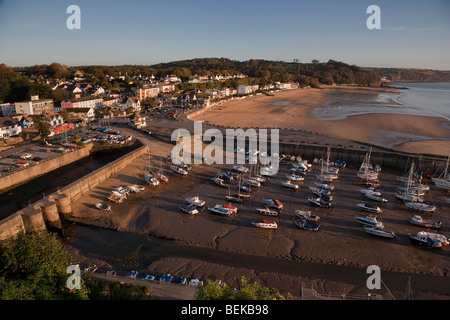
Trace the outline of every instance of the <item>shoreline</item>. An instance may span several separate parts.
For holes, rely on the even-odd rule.
[[[311,114],[314,108],[326,106],[331,102],[337,106],[344,99],[353,99],[353,104],[360,108],[369,101],[371,104],[383,106],[388,102],[382,101],[373,101],[370,95],[385,92],[396,93],[382,88],[370,88],[339,86],[341,87],[329,86],[322,89],[298,89],[286,91],[275,92],[273,96],[254,96],[246,99],[229,101],[221,105],[187,117],[193,121],[201,121],[215,125],[237,127],[260,127],[285,129],[296,128],[324,134],[331,137],[379,145],[383,147],[388,147],[412,140],[422,140],[426,138],[431,142],[435,140],[449,140],[447,150],[443,150],[439,146],[432,149],[439,151],[439,155],[447,155],[450,151],[450,123],[445,118],[420,115],[407,115],[396,113],[367,113],[348,116],[344,119],[334,120],[323,120],[315,119]],[[384,140],[377,135],[380,130],[386,132],[393,132],[407,137],[392,139],[392,135]],[[417,149],[415,153],[428,153],[422,144],[417,144]],[[284,105],[272,105],[278,101],[282,101]],[[365,97],[369,93],[369,98]],[[343,94],[343,97],[337,96]]]

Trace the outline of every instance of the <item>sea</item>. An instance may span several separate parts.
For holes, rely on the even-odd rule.
[[[372,113],[389,113],[438,117],[445,119],[450,122],[450,82],[423,82],[405,83],[391,83],[391,86],[400,89],[393,91],[387,90],[376,92],[360,92],[352,94],[337,91],[330,94],[326,105],[315,107],[311,115],[316,119],[323,120],[337,120],[344,119],[349,116]]]
[[[445,118],[450,122],[450,82],[427,83],[420,82],[416,83],[393,83],[392,86],[399,87],[404,87],[408,89],[399,91],[402,93],[398,96],[397,101],[406,106],[409,106],[421,111],[426,115],[432,115]]]

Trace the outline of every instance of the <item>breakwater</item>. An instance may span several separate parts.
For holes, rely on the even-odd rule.
[[[72,203],[85,194],[119,171],[123,169],[137,158],[148,152],[148,147],[140,142],[141,146],[135,150],[108,164],[90,173],[40,200],[17,212],[0,221],[0,240],[4,240],[21,232],[31,232],[40,230],[61,229],[61,219],[70,218],[72,211]]]
[[[51,171],[69,164],[79,160],[89,155],[94,144],[90,143],[81,148],[74,151],[59,155],[59,156],[43,161],[37,164],[13,173],[0,177],[0,190],[7,189],[24,182],[30,180],[47,173]]]

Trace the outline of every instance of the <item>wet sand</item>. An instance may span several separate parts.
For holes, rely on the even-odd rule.
[[[251,270],[252,256],[266,257],[275,265],[287,261],[315,263],[326,265],[356,267],[364,269],[373,264],[378,265],[384,271],[433,275],[443,280],[444,287],[437,289],[431,285],[428,291],[450,296],[448,281],[448,261],[450,253],[447,249],[430,250],[410,245],[408,236],[423,229],[408,224],[407,219],[415,213],[396,200],[393,194],[399,183],[395,178],[404,172],[381,172],[381,192],[390,202],[380,205],[384,211],[379,216],[387,228],[399,236],[395,239],[376,238],[363,232],[360,224],[356,222],[354,215],[368,215],[356,208],[358,203],[369,202],[357,191],[362,187],[357,184],[356,169],[342,168],[334,193],[333,208],[327,209],[311,207],[307,201],[315,172],[309,174],[297,192],[281,187],[281,182],[289,172],[289,166],[282,166],[280,172],[267,183],[255,190],[251,199],[237,206],[240,212],[232,218],[217,216],[205,210],[194,216],[183,214],[178,206],[186,203],[184,198],[197,195],[207,201],[207,205],[224,204],[228,190],[212,183],[208,180],[219,172],[232,171],[232,165],[195,165],[188,177],[178,176],[168,170],[168,164],[160,159],[169,153],[173,146],[159,142],[152,142],[153,154],[141,158],[130,166],[75,202],[73,206],[73,220],[93,226],[122,231],[115,234],[123,240],[124,253],[118,257],[131,257],[135,265],[147,270],[176,267],[172,260],[165,261],[155,257],[144,259],[153,248],[146,236],[150,236],[185,245],[185,251],[192,250],[189,261],[195,257],[197,248],[213,249],[220,258],[216,258],[217,264],[232,267],[233,261],[226,261],[227,253],[239,254],[247,260],[245,267]],[[112,204],[112,213],[95,210],[94,203],[105,200],[112,187],[130,183],[144,184],[143,175],[148,168],[150,158],[150,165],[156,170],[163,167],[170,180],[168,184],[161,183],[158,187],[149,186],[141,193],[131,195],[121,204]],[[278,230],[266,230],[253,227],[250,222],[264,218],[255,209],[262,207],[262,198],[278,198],[286,206],[281,215],[272,219],[279,224]],[[103,242],[99,233],[86,242],[74,239],[73,247],[82,255],[104,259],[120,249],[114,246],[108,247],[113,241]],[[448,209],[443,193],[432,187],[431,198],[438,208],[433,215],[425,214],[424,217],[442,221],[444,227],[439,231],[447,236],[450,232],[450,218],[447,213]],[[320,231],[311,233],[293,225],[294,209],[307,209],[320,216]],[[191,268],[187,268],[191,273],[198,267],[210,268],[209,275],[219,279],[224,273],[217,272],[220,268],[206,264],[200,252]],[[280,289],[288,289],[286,283],[266,280]],[[365,283],[357,285],[353,284],[347,290],[364,290]],[[279,272],[271,275],[271,280],[285,273]],[[233,182],[231,192],[237,189]],[[240,272],[235,272],[234,282]],[[213,257],[208,263],[215,263]],[[174,257],[168,252],[167,257]]]
[[[433,150],[437,154],[446,156],[450,151],[450,137],[449,122],[443,118],[415,115],[410,115],[390,113],[380,113],[358,114],[335,120],[320,120],[313,116],[315,108],[326,106],[335,115],[339,113],[338,109],[340,105],[353,105],[360,109],[366,105],[371,111],[380,112],[387,104],[395,109],[396,102],[387,98],[377,102],[378,94],[391,95],[396,91],[392,89],[364,88],[327,86],[322,89],[303,89],[275,92],[273,96],[260,95],[241,100],[233,100],[199,114],[191,115],[189,120],[203,121],[210,124],[239,127],[297,128],[314,132],[336,138],[358,141],[396,149],[396,145],[412,140],[420,140],[427,139],[427,144],[421,143],[410,145],[414,153],[428,153]]]

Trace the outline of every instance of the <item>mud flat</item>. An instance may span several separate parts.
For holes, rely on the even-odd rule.
[[[321,89],[300,89],[276,92],[271,96],[260,95],[241,100],[234,100],[189,117],[192,121],[203,121],[207,123],[220,126],[277,128],[281,129],[296,128],[314,132],[335,138],[358,141],[396,149],[396,145],[413,140],[427,140],[426,142],[409,145],[409,151],[416,153],[433,153],[446,156],[450,151],[450,123],[444,118],[420,115],[396,102],[390,96],[395,95],[396,91],[392,89],[341,87],[328,86]],[[398,150],[403,150],[401,146]]]
[[[185,198],[197,195],[208,202],[206,206],[225,203],[228,189],[219,187],[208,180],[218,173],[232,171],[232,165],[195,165],[187,177],[178,176],[171,172],[163,157],[169,153],[173,146],[159,143],[152,154],[143,156],[126,169],[112,177],[73,204],[73,221],[99,228],[117,230],[121,232],[92,229],[83,227],[81,233],[74,232],[71,245],[81,256],[107,261],[114,268],[115,263],[124,266],[140,267],[144,270],[170,269],[196,273],[192,270],[207,270],[198,277],[207,275],[220,279],[227,271],[218,272],[221,267],[232,271],[231,281],[237,281],[240,268],[249,269],[253,277],[262,277],[262,272],[272,273],[270,269],[276,270],[267,283],[280,288],[287,284],[283,281],[273,285],[286,273],[291,275],[296,271],[292,266],[289,272],[280,267],[287,261],[291,263],[311,263],[337,268],[315,273],[311,270],[307,277],[345,284],[342,278],[333,278],[337,271],[345,268],[356,268],[363,271],[363,283],[350,275],[350,271],[344,271],[353,291],[363,290],[367,276],[364,272],[368,265],[379,265],[382,271],[409,274],[417,278],[430,276],[438,282],[421,282],[421,290],[450,297],[448,271],[448,261],[450,254],[448,248],[433,250],[411,246],[408,236],[423,229],[410,225],[407,219],[416,213],[408,209],[393,196],[394,192],[400,183],[395,178],[405,172],[382,171],[380,191],[390,202],[380,205],[384,211],[379,216],[386,228],[398,234],[396,239],[382,239],[364,233],[354,215],[368,215],[356,208],[358,203],[369,202],[358,191],[361,187],[358,183],[355,169],[343,168],[336,183],[332,209],[310,207],[307,200],[318,166],[315,166],[296,192],[282,187],[281,183],[290,172],[290,166],[282,166],[279,172],[261,187],[252,191],[252,198],[238,205],[238,214],[230,218],[215,215],[204,209],[194,216],[183,214],[178,206],[186,203]],[[145,184],[143,177],[150,164],[155,171],[161,169],[169,176],[169,183],[146,187],[145,191],[131,195],[121,204],[112,204],[112,212],[98,211],[93,204],[104,201],[111,189],[124,184]],[[255,209],[263,206],[262,198],[278,198],[286,207],[278,217],[272,218],[280,227],[276,230],[266,230],[253,227],[250,222],[264,218]],[[443,193],[431,186],[430,197],[437,207],[436,213],[424,217],[442,221],[443,228],[439,231],[448,237],[450,230],[450,218],[447,213],[448,207]],[[297,228],[293,223],[294,209],[307,209],[320,216],[320,231],[310,232]],[[237,181],[231,183],[231,193],[237,191]],[[406,286],[406,281],[404,276],[396,287]],[[176,269],[172,259],[178,258],[187,260],[177,260]],[[154,252],[159,247],[161,251]],[[268,260],[258,260],[254,257]]]

